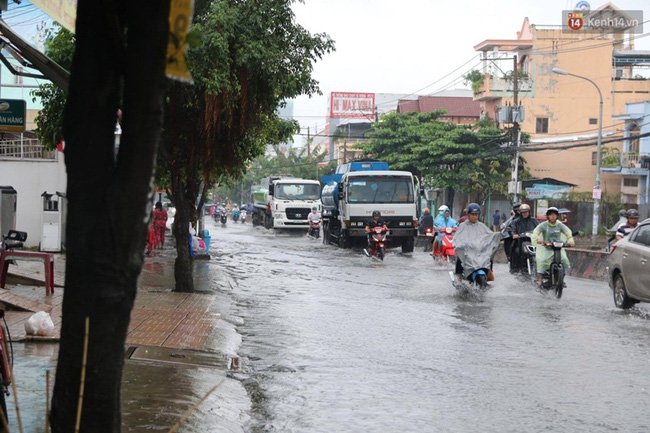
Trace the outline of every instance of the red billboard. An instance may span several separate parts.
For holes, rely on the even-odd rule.
[[[366,118],[374,121],[375,111],[375,93],[341,92],[332,92],[330,100],[330,118]]]

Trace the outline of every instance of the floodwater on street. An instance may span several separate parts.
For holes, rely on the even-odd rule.
[[[343,250],[297,233],[279,232],[229,221],[225,227],[211,222],[206,223],[212,237],[211,249],[218,272],[226,272],[229,283],[225,291],[231,293],[244,324],[237,327],[242,339],[243,370],[251,376],[245,383],[253,401],[253,419],[247,429],[254,432],[545,432],[560,431],[583,432],[641,432],[650,430],[650,421],[645,414],[650,403],[650,376],[646,373],[650,356],[650,310],[642,305],[629,313],[614,308],[611,292],[605,283],[569,278],[562,300],[540,294],[508,274],[506,265],[495,265],[496,280],[482,302],[457,296],[448,276],[451,265],[437,265],[420,249],[404,257],[398,250],[390,250],[384,262],[366,258],[360,250]]]

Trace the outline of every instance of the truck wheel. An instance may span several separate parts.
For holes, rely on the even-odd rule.
[[[346,231],[341,230],[338,241],[339,241],[339,247],[344,249],[349,248],[350,244],[350,241]]]
[[[266,217],[264,221],[265,228],[270,229],[273,227],[273,220],[271,216],[270,215],[266,215]]]
[[[325,245],[329,245],[331,242],[330,235],[329,224],[328,223],[324,223],[323,226],[323,244]]]
[[[260,224],[259,215],[256,213],[255,212],[252,216],[252,222],[253,226],[258,226]],[[215,219],[216,221],[216,218]]]
[[[407,237],[403,239],[401,247],[402,249],[402,253],[412,253],[414,250],[414,238],[412,237]]]

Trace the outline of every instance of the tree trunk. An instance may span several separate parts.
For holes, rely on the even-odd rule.
[[[455,195],[455,190],[452,188],[447,188],[447,204],[446,204],[449,208],[453,210],[453,207]]]
[[[99,6],[92,0],[79,0],[77,5],[76,42],[68,101],[64,118],[65,154],[68,178],[67,260],[60,348],[52,403],[51,426],[54,433],[75,431],[80,391],[84,345],[85,319],[90,321],[80,431],[101,433],[121,431],[120,392],[126,335],[137,288],[137,279],[142,267],[147,222],[150,211],[154,162],[162,125],[162,112],[165,81],[165,54],[168,38],[169,0],[150,2],[122,2],[107,0]],[[114,147],[114,130],[120,101],[123,101],[123,133],[117,159]]]
[[[191,221],[190,212],[188,208],[188,200],[185,194],[184,188],[181,183],[177,188],[177,192],[175,196],[177,205],[174,223],[174,234],[176,241],[177,256],[174,267],[175,285],[174,291],[179,292],[194,292],[193,277],[193,260],[190,254],[189,241],[189,226]],[[192,207],[194,204],[189,203]]]

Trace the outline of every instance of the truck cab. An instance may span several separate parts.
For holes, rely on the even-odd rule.
[[[389,229],[388,246],[401,246],[403,252],[412,252],[417,231],[417,187],[414,176],[410,172],[389,170],[387,163],[375,161],[367,162],[354,162],[341,167],[341,172],[328,177],[329,183],[324,187],[321,195],[323,204],[323,227],[325,243],[337,242],[343,249],[354,243],[365,243],[366,239],[365,225],[370,219],[374,210],[380,211]]]
[[[259,188],[253,192],[253,203],[254,209],[252,219],[253,225],[262,225],[268,228],[308,228],[307,217],[313,207],[317,208],[320,213],[322,209],[320,197],[320,182],[312,180],[281,176],[275,176],[263,179]]]

